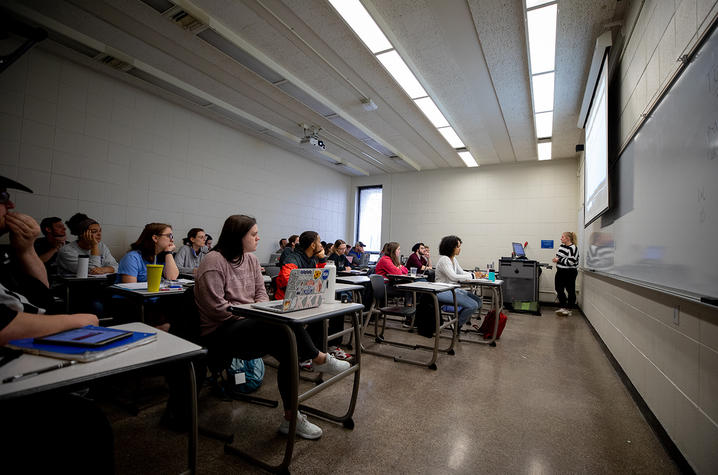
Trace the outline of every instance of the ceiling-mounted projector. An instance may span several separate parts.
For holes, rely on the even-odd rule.
[[[326,150],[326,147],[323,141],[318,137],[318,132],[322,129],[314,126],[310,128],[303,124],[301,124],[304,130],[304,137],[300,141],[300,143],[305,144],[309,144],[317,147],[323,150]]]

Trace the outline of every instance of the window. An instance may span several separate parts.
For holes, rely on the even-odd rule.
[[[358,192],[357,236],[357,241],[361,241],[366,245],[365,250],[377,252],[381,251],[381,234],[382,212],[382,186],[371,186],[369,187],[359,187]]]

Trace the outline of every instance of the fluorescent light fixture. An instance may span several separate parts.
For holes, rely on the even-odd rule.
[[[552,146],[551,142],[542,142],[538,144],[538,160],[551,160],[551,146]]]
[[[429,96],[414,100],[416,104],[436,128],[447,127],[450,125],[447,120],[430,97]]]
[[[469,151],[462,151],[462,152],[458,152],[458,154],[467,167],[478,167],[479,165]]]
[[[554,78],[555,74],[552,72],[539,75],[532,76],[534,107],[534,112],[536,113],[554,110]]]
[[[535,123],[537,138],[546,138],[552,136],[552,131],[553,111],[548,111],[550,112],[546,112],[535,114]]]
[[[465,146],[452,127],[444,127],[442,128],[438,128],[438,130],[444,137],[450,145],[454,148],[464,148]]]
[[[376,53],[392,49],[392,46],[381,30],[359,0],[328,0],[339,14],[365,44],[369,48],[372,53]]]
[[[537,74],[543,72],[555,70],[555,52],[556,36],[557,14],[557,5],[553,4],[545,7],[535,9],[527,12],[531,74]]]
[[[555,0],[526,0],[526,8],[528,9],[548,3],[550,3]]]
[[[398,83],[412,99],[423,97],[428,95],[406,64],[396,51],[392,50],[381,54],[375,55],[379,60]]]

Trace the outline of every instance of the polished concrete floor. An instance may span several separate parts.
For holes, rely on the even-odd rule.
[[[325,432],[319,441],[296,440],[291,472],[308,474],[403,473],[443,474],[448,473],[675,473],[679,471],[650,428],[581,316],[557,317],[549,307],[540,316],[512,313],[498,347],[459,342],[454,356],[440,355],[437,371],[364,354],[354,430],[312,418]],[[160,427],[159,420],[164,408],[161,378],[147,378],[141,383],[148,402],[136,417],[130,415],[115,404],[103,403],[115,428],[117,473],[179,473],[186,462],[186,436]],[[235,432],[234,444],[279,462],[285,438],[276,432],[282,411],[240,402],[220,400],[204,390],[200,397],[200,423],[215,429]],[[200,435],[198,461],[199,473],[263,473],[235,456],[225,454],[222,442]],[[346,410],[351,389],[350,377],[333,386],[309,401],[314,406],[337,412]],[[274,369],[269,368],[259,395],[277,399]],[[402,337],[410,337],[423,344],[431,340],[399,331]],[[429,355],[418,349],[420,358]]]

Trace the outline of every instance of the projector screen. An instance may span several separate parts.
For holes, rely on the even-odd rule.
[[[585,128],[585,167],[584,174],[585,178],[584,189],[584,225],[587,225],[608,209],[608,171],[607,86],[608,55],[605,55],[598,81],[594,93]]]

